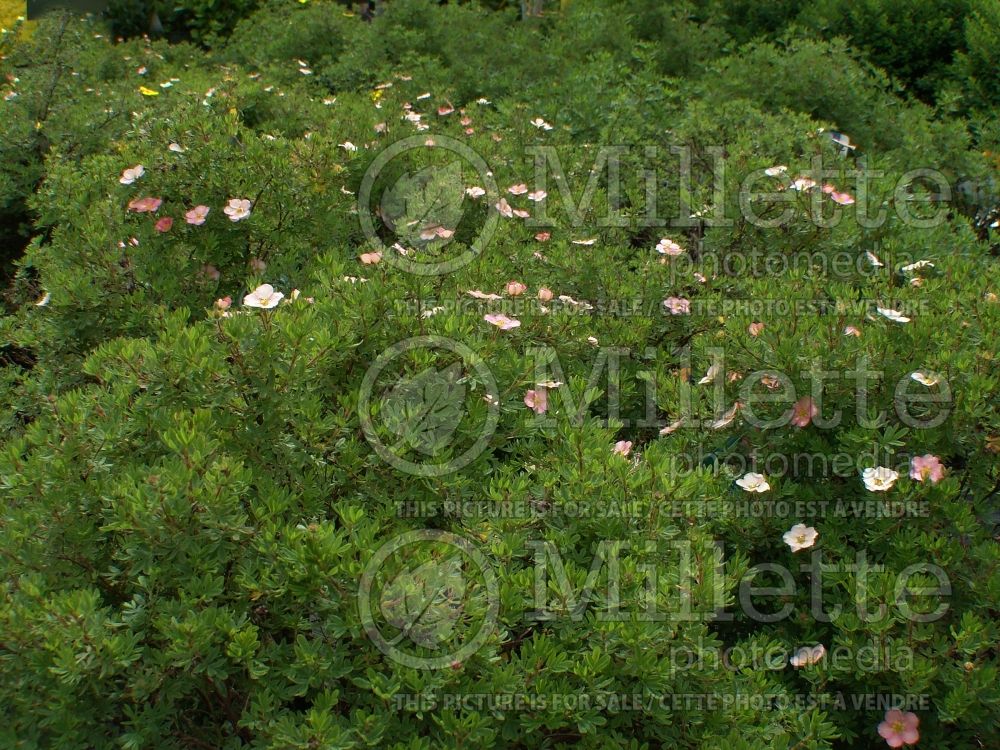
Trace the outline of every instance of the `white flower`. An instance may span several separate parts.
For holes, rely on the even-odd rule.
[[[442,306],[436,306],[429,309],[422,310],[421,317],[424,318],[429,318],[446,309]]]
[[[46,292],[41,298],[34,303],[35,305],[40,307],[48,305],[50,301],[50,293]]]
[[[351,152],[355,152],[358,150],[356,145],[349,141],[345,141],[345,142],[338,145],[346,151]]]
[[[862,476],[865,487],[870,491],[887,491],[894,485],[899,476],[897,472],[885,467],[878,467],[876,468],[868,468],[863,471]]]
[[[702,385],[711,383],[717,378],[721,371],[721,367],[717,364],[712,364],[709,368],[705,376],[698,381],[698,384]]]
[[[895,322],[904,323],[909,322],[910,318],[902,314],[902,312],[888,308],[876,307],[878,313]]]
[[[749,472],[740,479],[736,480],[736,484],[746,491],[749,492],[763,493],[769,490],[770,486],[763,475],[757,473]]]
[[[875,267],[883,267],[884,263],[873,253],[870,251],[866,251],[866,256],[871,264]]]
[[[800,523],[793,525],[791,529],[783,534],[783,540],[791,549],[793,553],[813,546],[818,538],[818,533],[816,529]]]
[[[247,199],[234,198],[229,200],[227,205],[224,209],[224,213],[228,216],[232,222],[238,222],[250,216],[251,212],[251,201]]]
[[[799,648],[796,652],[790,659],[790,664],[794,667],[798,668],[815,664],[822,659],[826,652],[825,648],[821,643],[811,647],[807,646]]]
[[[465,189],[465,194],[474,199],[481,197],[486,194],[486,190],[481,187],[477,186],[473,186]]]
[[[467,292],[467,294],[477,299],[488,300],[497,300],[502,299],[500,295],[492,293],[485,293],[479,290],[471,290]]]
[[[249,294],[244,297],[243,304],[247,306],[263,309],[270,309],[278,305],[284,296],[281,292],[276,292],[270,284],[262,284]]]
[[[910,264],[902,267],[901,270],[905,272],[908,272],[920,269],[926,267],[934,267],[934,263],[928,260],[920,260]]]
[[[920,371],[916,371],[910,374],[910,378],[928,387],[933,386],[940,382],[940,378],[938,376]]]
[[[172,152],[179,153],[183,153],[185,149],[177,143],[175,142],[169,144],[168,149]]]
[[[772,167],[771,167],[764,170],[765,175],[773,177],[785,173],[787,170],[787,166],[783,165],[777,165]]]
[[[541,118],[536,118],[531,120],[531,124],[537,128],[547,131],[552,130],[552,126],[543,119]]]
[[[119,182],[124,185],[130,185],[140,178],[144,175],[144,167],[140,164],[133,167],[127,168],[122,172]]]
[[[799,191],[808,190],[816,186],[816,182],[810,178],[806,177],[798,177],[791,185],[792,189]]]
[[[476,100],[476,103],[480,105],[488,105],[491,103],[489,99],[484,98],[480,98]]]

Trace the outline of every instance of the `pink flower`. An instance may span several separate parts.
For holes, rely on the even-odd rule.
[[[539,202],[543,200],[547,197],[547,192],[543,190],[539,189],[539,190],[527,193],[527,197],[528,199],[535,202]]]
[[[137,213],[156,212],[163,202],[161,198],[145,197],[132,200],[128,205],[129,210]]]
[[[198,205],[185,213],[185,219],[188,224],[192,225],[199,226],[204,224],[210,211],[210,208],[204,205]]]
[[[261,259],[255,257],[250,259],[249,263],[250,269],[256,272],[261,273],[266,269],[266,263]]]
[[[812,418],[817,415],[819,411],[811,397],[806,396],[801,398],[793,405],[792,410],[791,424],[801,428],[807,427],[811,422]]]
[[[513,280],[508,282],[505,288],[508,295],[513,296],[519,296],[527,290],[527,286],[519,281]]]
[[[537,296],[540,301],[545,302],[552,300],[553,296],[553,292],[549,288],[542,287],[537,291]]]
[[[208,279],[214,281],[218,281],[222,275],[215,266],[211,264],[204,264],[201,269],[201,274]]]
[[[829,195],[833,201],[841,205],[850,205],[855,203],[855,199],[848,193],[833,192]]]
[[[224,213],[229,216],[231,222],[237,222],[249,217],[251,213],[251,201],[247,199],[232,198],[228,201],[227,205],[224,209]]]
[[[684,298],[670,297],[663,301],[663,305],[672,315],[685,314],[690,314],[690,301]]]
[[[751,336],[757,337],[762,332],[764,328],[764,324],[759,322],[752,322],[748,327],[748,331]]]
[[[878,725],[878,732],[891,748],[898,748],[903,746],[916,744],[919,740],[919,718],[912,712],[904,712],[898,709],[891,709],[886,712],[883,722]]]
[[[536,234],[534,238],[539,242],[547,242],[551,237],[551,233],[542,231]]]
[[[361,262],[366,265],[371,265],[378,264],[382,259],[382,254],[379,252],[372,252],[368,253],[364,253],[359,256]]]
[[[939,482],[944,476],[944,467],[939,458],[931,454],[926,454],[923,456],[916,456],[911,459],[910,477],[918,481],[924,482],[928,479],[933,483]]]
[[[612,453],[623,456],[628,456],[631,451],[633,445],[632,441],[627,441],[621,440],[616,442],[612,449]]]
[[[215,305],[216,308],[223,311],[228,309],[232,305],[232,300],[231,296],[227,296],[216,300]]]
[[[495,207],[502,217],[503,216],[507,218],[513,218],[513,209],[508,203],[505,198],[501,198]]]
[[[522,195],[528,192],[528,187],[523,183],[512,186],[508,188],[508,192],[512,195]]]
[[[164,233],[169,232],[172,227],[173,223],[173,219],[170,217],[163,217],[157,221],[154,227],[156,231],[160,233]]]
[[[501,330],[510,330],[521,325],[520,321],[502,314],[488,314],[483,317],[485,321],[497,327]]]
[[[656,246],[656,250],[660,255],[674,256],[681,255],[684,251],[682,247],[679,244],[668,238],[662,238]]]
[[[524,401],[525,405],[533,410],[537,414],[542,414],[546,412],[547,408],[547,392],[543,387],[536,390],[528,390],[524,397]]]
[[[848,336],[861,337],[861,332],[856,326],[850,325],[844,328],[843,334]]]

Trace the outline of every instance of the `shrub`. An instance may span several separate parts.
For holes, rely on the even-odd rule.
[[[908,173],[930,165],[947,175],[988,173],[961,125],[896,97],[884,78],[838,43],[759,44],[665,80],[659,30],[628,46],[634,28],[595,4],[522,26],[475,8],[398,3],[368,26],[314,4],[265,6],[218,52],[141,41],[109,46],[94,26],[69,22],[61,34],[78,41],[42,128],[29,127],[60,27],[49,21],[13,56],[30,85],[2,122],[29,147],[36,185],[18,187],[32,212],[33,234],[12,293],[20,308],[0,320],[4,443],[0,447],[0,654],[3,746],[44,748],[581,747],[878,748],[886,696],[917,698],[921,747],[989,747],[998,741],[996,499],[1000,424],[995,344],[1000,312],[991,251],[933,183]],[[474,248],[483,222],[496,222],[489,241],[451,273],[409,274],[403,262],[438,262]],[[415,135],[416,149],[375,179],[374,207],[363,202],[366,178],[388,146]],[[451,168],[451,138],[485,157],[490,174],[472,176]],[[782,592],[754,605],[782,617],[762,618],[745,604],[752,577]],[[782,536],[801,521],[820,532],[811,549],[795,550]],[[886,492],[871,491],[861,472],[879,466],[899,471]],[[539,156],[556,154],[564,179],[539,184]],[[415,531],[437,540],[393,558],[390,548]],[[457,343],[443,352],[399,345],[429,336]],[[482,75],[467,61],[476,44],[498,67]],[[826,648],[814,665],[789,663],[801,646]],[[842,154],[828,129],[845,130],[860,149]],[[620,154],[618,181],[598,156],[611,146]],[[500,190],[475,199],[464,190],[492,180]],[[945,467],[910,476],[913,458]],[[748,492],[748,472],[763,474],[764,492]],[[448,543],[463,538],[464,565]]]

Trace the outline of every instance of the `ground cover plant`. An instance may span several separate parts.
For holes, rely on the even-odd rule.
[[[999,3],[798,3],[690,2],[438,3],[398,0],[362,8],[318,0],[159,8],[163,34],[127,22],[152,6],[112,7],[103,19],[56,12],[0,36],[0,231],[8,260],[0,354],[0,692],[0,746],[15,748],[738,748],[994,748],[1000,739],[998,652],[1000,480],[997,63]]]

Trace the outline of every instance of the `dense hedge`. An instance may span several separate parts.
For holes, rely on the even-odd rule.
[[[948,71],[952,104],[935,108],[896,86],[861,41],[782,36],[797,4],[697,3],[667,8],[587,2],[522,23],[513,10],[395,0],[370,24],[314,1],[267,3],[209,49],[159,40],[117,41],[93,22],[48,18],[29,39],[1,42],[0,205],[30,239],[8,293],[0,387],[4,407],[0,456],[0,659],[4,748],[122,748],[547,747],[884,748],[885,696],[915,697],[921,747],[993,747],[1000,737],[997,514],[1000,441],[996,232],[956,206],[960,181],[992,200],[991,79],[980,74],[991,49],[991,4],[981,2],[963,26],[967,42]],[[378,551],[402,534],[429,529],[471,539],[496,579],[469,577],[463,617],[414,638],[422,655],[468,636],[496,604],[496,623],[476,649],[438,670],[391,658],[372,637],[357,594]],[[497,421],[481,450],[454,472],[410,472],[378,450],[412,414],[365,404],[372,366],[405,340],[442,336],[475,353],[441,363],[405,350],[400,367],[419,384],[432,364],[462,376],[438,388],[460,393],[467,420],[405,445],[407,460],[455,461],[483,422]],[[373,219],[380,237],[400,236],[406,256],[386,244],[378,257],[363,228],[365,176],[391,143],[415,136],[414,168],[444,167],[449,143],[463,143],[484,158],[500,191],[465,200],[461,223],[434,205],[386,199]],[[551,544],[577,594],[587,586],[597,549],[619,539],[619,619],[603,566],[589,610],[573,618],[570,597],[550,581],[548,619],[538,616],[536,544]],[[740,603],[741,580],[768,563],[788,567],[794,586],[769,605],[792,613],[767,623]],[[422,276],[404,266],[470,247],[478,225],[496,224],[483,252],[450,273]],[[536,202],[538,148],[555,149],[577,214],[552,176]],[[595,160],[602,146],[620,146],[620,187]],[[815,616],[813,553],[822,554],[826,619]],[[883,494],[861,472],[879,465],[900,473]],[[784,532],[800,521],[820,532],[802,551]],[[826,654],[807,667],[788,663],[801,646],[819,644]],[[885,31],[914,42],[903,21],[931,11],[921,3]],[[443,550],[430,546],[408,563],[436,571]],[[943,600],[929,593],[941,580],[914,565],[936,565],[951,586]],[[945,468],[910,477],[911,461],[928,455]],[[284,295],[276,306],[251,296],[265,282]],[[473,696],[534,698],[513,710]],[[770,227],[747,220],[748,205],[760,216],[789,215]],[[764,474],[765,492],[747,492],[747,472]],[[601,371],[599,356],[615,356],[618,378]],[[675,220],[670,226],[643,226],[650,213]],[[930,81],[916,56],[907,77]],[[829,131],[847,133],[854,150],[833,143]],[[880,374],[860,384],[853,373],[866,366]],[[626,708],[607,698],[645,696]],[[460,188],[490,185],[462,174]],[[734,656],[772,653],[779,663]],[[879,175],[861,188],[857,169]],[[865,226],[862,209],[886,215]]]

